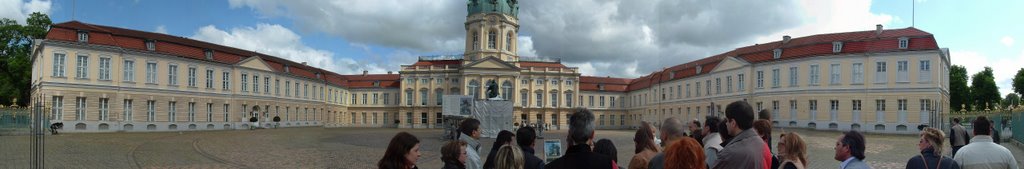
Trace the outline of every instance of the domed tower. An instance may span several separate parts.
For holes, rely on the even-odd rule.
[[[513,62],[518,61],[517,51],[518,17],[518,0],[467,0],[468,15],[465,24],[466,34],[465,59],[468,61],[478,60],[488,57],[494,57],[507,62]]]

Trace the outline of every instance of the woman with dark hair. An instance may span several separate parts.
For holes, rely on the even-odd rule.
[[[441,152],[442,156],[441,158],[444,165],[443,169],[465,169],[465,163],[467,156],[465,149],[467,143],[463,141],[454,140],[448,142],[441,148]]]
[[[642,122],[641,126],[636,132],[633,140],[635,143],[635,154],[632,158],[629,164],[629,169],[645,169],[648,167],[648,163],[659,151],[658,147],[654,140],[653,129],[650,124],[646,122]]]
[[[617,150],[614,145],[613,142],[608,139],[601,139],[596,142],[594,147],[593,150],[595,153],[601,154],[609,157],[618,164],[617,157]],[[620,169],[624,169],[624,168],[620,166],[615,166]]]
[[[961,167],[950,157],[940,155],[943,151],[945,134],[942,131],[935,128],[927,127],[921,132],[918,146],[921,154],[912,158],[907,162],[906,167],[908,169],[957,169]]]
[[[778,169],[802,169],[807,168],[808,163],[807,158],[807,151],[806,144],[803,140],[797,133],[793,132],[783,133],[777,145],[778,154],[779,160],[782,160],[779,165]]]
[[[415,163],[421,155],[419,151],[420,147],[420,142],[418,138],[406,132],[398,132],[391,140],[382,159],[377,163],[378,169],[418,169]]]
[[[500,147],[506,145],[512,145],[515,139],[515,135],[511,131],[503,130],[498,133],[498,134],[494,144],[493,144],[487,157],[486,161],[483,165],[484,169],[493,169],[495,166],[495,155]]]
[[[695,139],[688,137],[683,137],[665,149],[665,163],[664,165],[665,169],[699,169],[706,168],[705,157],[701,145],[699,145]]]

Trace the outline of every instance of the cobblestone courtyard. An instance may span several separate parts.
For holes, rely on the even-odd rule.
[[[325,128],[290,128],[286,129],[266,129],[262,130],[185,132],[141,133],[64,134],[46,137],[46,168],[355,168],[359,169],[374,168],[377,161],[382,155],[391,136],[400,131],[408,131],[421,139],[422,156],[418,162],[419,168],[441,168],[439,149],[442,143],[440,130],[426,129]],[[918,154],[916,149],[917,137],[906,135],[878,135],[868,134],[867,161],[875,168],[903,168],[908,159]],[[832,159],[835,139],[840,133],[834,132],[792,129],[785,130],[801,133],[809,145],[810,168],[832,168],[839,163]],[[29,158],[29,138],[25,136],[0,136],[0,168],[28,168]],[[633,131],[621,130],[603,130],[596,133],[596,138],[608,138],[618,146],[620,165],[626,167],[634,149],[632,141]],[[562,130],[545,132],[545,138],[565,138],[566,132]],[[1019,146],[1003,144],[1012,150],[1020,164],[1024,156]],[[483,155],[487,154],[494,139],[483,139]],[[777,135],[781,129],[775,129]]]

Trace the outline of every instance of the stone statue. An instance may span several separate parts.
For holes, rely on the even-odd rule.
[[[498,91],[498,86],[496,82],[492,80],[487,83],[487,89],[486,94],[487,98],[496,98],[499,96]]]

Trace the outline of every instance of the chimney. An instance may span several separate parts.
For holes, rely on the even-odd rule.
[[[300,64],[305,65],[309,66],[308,65],[307,62],[303,62]]]
[[[390,74],[388,75],[392,74],[392,71],[387,71],[387,74]]]
[[[880,35],[882,33],[883,27],[881,24],[877,24],[876,27],[876,35]]]
[[[782,43],[785,44],[789,42],[791,38],[789,35],[785,35],[784,37],[783,35],[783,39]]]
[[[362,75],[365,76],[369,73],[368,72],[367,70],[363,70],[363,71]]]

